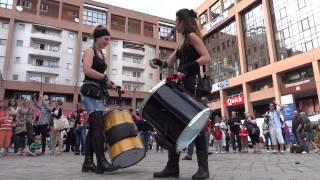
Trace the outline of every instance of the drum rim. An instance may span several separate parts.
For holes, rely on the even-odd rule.
[[[184,134],[188,127],[191,127],[196,121],[196,120],[200,118],[204,113],[212,111],[210,108],[205,108],[205,109],[198,113],[189,123],[185,128],[180,134],[178,138],[177,137],[176,146],[176,150],[177,152],[181,152],[182,150],[183,149],[179,149],[178,145],[179,143],[177,142],[181,141],[180,139],[182,138],[182,134]],[[189,144],[191,144],[197,136],[195,136],[195,137],[191,139]],[[199,129],[199,134],[200,132],[203,129]],[[210,117],[210,115],[207,120],[208,121]]]
[[[120,166],[121,169],[127,168],[139,163],[140,162],[146,157],[146,150],[142,148],[134,147],[135,148],[127,149],[127,150],[120,153],[112,159],[112,164],[114,161],[114,159],[116,159],[121,155],[127,151],[132,150],[137,150],[138,149],[139,150],[140,149],[144,151],[143,157],[133,164],[129,166],[125,166],[125,167]]]
[[[157,90],[161,87],[166,84],[166,80],[163,80],[161,81],[150,90],[149,93],[144,99],[140,106],[139,110],[141,117],[143,117],[142,113],[145,106],[148,101]]]

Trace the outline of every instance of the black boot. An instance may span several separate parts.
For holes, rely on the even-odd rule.
[[[97,167],[96,166],[94,163],[93,158],[92,156],[86,156],[84,162],[82,166],[82,172],[87,172],[91,171],[92,172],[96,172]]]
[[[208,179],[210,175],[209,176],[208,161],[208,151],[198,151],[196,152],[197,156],[198,164],[198,169],[196,173],[192,176],[192,180],[203,180]]]
[[[168,178],[172,177],[175,178],[179,178],[179,162],[180,154],[177,154],[174,149],[170,149],[168,152],[168,161],[166,167],[160,172],[155,172],[153,175],[154,178]]]

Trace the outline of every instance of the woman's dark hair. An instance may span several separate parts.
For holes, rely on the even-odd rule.
[[[14,107],[17,108],[18,104],[16,99],[11,99],[10,101],[9,99],[8,106],[9,107],[11,107],[11,102],[14,102],[15,103]]]
[[[181,23],[182,20],[183,26],[183,31],[182,33],[187,41],[188,43],[188,34],[192,33],[192,32],[197,34],[200,38],[202,37],[199,26],[198,25],[197,18],[197,14],[194,10],[190,9],[180,9],[180,10],[176,12],[176,16]]]
[[[102,25],[99,25],[94,29],[93,34],[94,43],[95,43],[97,38],[104,36],[110,36],[110,32],[109,31],[106,27]]]

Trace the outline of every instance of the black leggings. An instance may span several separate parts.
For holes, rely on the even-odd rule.
[[[98,161],[105,159],[104,150],[104,142],[105,140],[103,134],[103,112],[101,111],[96,111],[89,114],[89,130],[86,137],[85,146],[85,156],[90,157],[92,157],[94,152],[96,154],[97,160]]]
[[[21,132],[23,133],[20,133],[16,135],[17,137],[18,148],[23,148],[24,150],[25,146],[25,140],[26,132]]]
[[[37,130],[36,135],[41,135],[42,151],[43,155],[45,153],[46,143],[46,139],[48,132],[48,125],[46,124],[42,125],[39,125],[37,126]]]
[[[255,144],[259,143],[259,134],[251,135],[249,133],[250,140],[251,138],[252,145],[257,145]]]

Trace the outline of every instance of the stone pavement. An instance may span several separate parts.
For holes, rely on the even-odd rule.
[[[0,180],[60,180],[64,179],[71,180],[75,179],[80,180],[94,179],[99,180],[104,180],[108,179],[117,180],[123,180],[127,179],[134,180],[148,180],[152,179],[152,172],[160,170],[165,164],[167,159],[166,152],[148,152],[146,158],[138,164],[132,167],[108,174],[101,175],[97,175],[93,173],[80,173],[83,156],[75,156],[71,153],[65,153],[60,156],[53,156],[47,155],[40,157],[17,157],[12,155],[7,157],[0,157]],[[269,153],[261,154],[216,154],[209,156],[210,171],[212,180],[284,180],[315,180],[320,178],[320,154],[292,154],[288,153],[284,155],[273,155]],[[191,161],[180,161],[181,180],[188,180],[196,170],[197,166],[196,160]],[[301,164],[296,164],[297,160]]]

